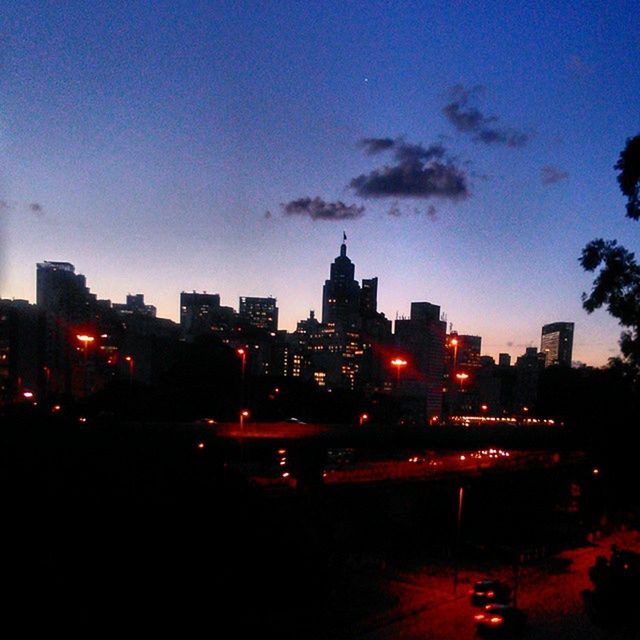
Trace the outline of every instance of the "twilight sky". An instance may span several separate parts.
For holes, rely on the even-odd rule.
[[[526,346],[539,346],[541,325],[556,321],[576,322],[574,359],[598,366],[617,353],[618,326],[603,310],[589,316],[581,308],[580,296],[592,280],[577,264],[582,246],[595,237],[614,238],[637,250],[639,225],[626,218],[613,167],[627,138],[640,133],[640,3],[619,1],[525,2],[230,1],[202,2],[36,2],[4,0],[0,9],[0,297],[35,300],[35,264],[43,260],[71,261],[99,297],[122,302],[127,293],[143,293],[161,316],[178,319],[180,290],[219,292],[223,303],[237,308],[239,295],[276,296],[283,328],[290,329],[312,309],[321,312],[321,290],[345,231],[357,278],[379,276],[379,309],[392,319],[409,311],[411,300],[438,303],[455,330],[483,337],[483,353],[520,355]]]

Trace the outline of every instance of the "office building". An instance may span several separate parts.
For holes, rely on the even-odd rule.
[[[275,333],[278,329],[278,309],[276,305],[276,299],[271,297],[240,297],[239,302],[239,318],[254,327]]]
[[[568,322],[556,322],[542,326],[541,345],[540,351],[544,354],[544,363],[545,367],[556,365],[571,367],[574,330],[574,323]]]

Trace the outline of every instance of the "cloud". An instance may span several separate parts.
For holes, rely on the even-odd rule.
[[[466,173],[454,158],[450,157],[443,145],[437,143],[427,147],[417,144],[410,144],[399,138],[394,140],[387,138],[367,138],[360,141],[359,146],[363,147],[368,156],[386,151],[392,152],[396,163],[380,168],[352,179],[349,185],[359,197],[368,198],[403,197],[424,198],[437,197],[455,200],[467,198],[469,194]]]
[[[282,203],[281,206],[285,215],[300,215],[309,217],[313,220],[344,220],[355,219],[361,217],[365,210],[365,206],[347,205],[341,201],[331,202],[325,202],[322,198],[318,197],[312,198],[308,197],[304,197],[286,203]]]
[[[486,144],[500,144],[512,148],[525,146],[529,139],[529,134],[513,129],[495,126],[499,119],[495,116],[486,116],[476,107],[471,104],[475,97],[484,92],[484,87],[477,85],[468,89],[461,85],[458,85],[451,90],[451,100],[443,109],[444,115],[458,131],[471,135],[474,141]]]
[[[270,210],[266,210],[264,214],[264,218],[267,219],[268,219],[272,218],[272,213]]]
[[[43,207],[40,203],[33,202],[28,205],[29,210],[33,213],[39,216],[43,215],[44,211]]]
[[[541,168],[541,179],[543,184],[548,185],[555,184],[564,180],[568,179],[569,175],[568,173],[550,165],[546,165]]]
[[[394,147],[396,140],[389,138],[365,138],[360,141],[359,144],[365,151],[368,155],[373,155],[390,149]]]
[[[387,212],[388,215],[394,217],[402,217],[403,215],[412,214],[416,216],[425,216],[432,220],[437,220],[437,208],[432,204],[425,209],[414,207],[411,209],[406,208],[403,210],[398,202],[394,202]]]

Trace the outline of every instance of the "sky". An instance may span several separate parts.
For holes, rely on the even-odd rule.
[[[4,0],[0,9],[0,297],[35,300],[36,263],[47,259],[72,262],[98,297],[123,302],[127,293],[143,293],[161,316],[178,320],[180,291],[219,292],[223,304],[237,308],[239,296],[276,296],[282,328],[291,329],[313,309],[320,315],[322,288],[345,232],[357,279],[379,277],[378,306],[390,319],[409,314],[411,301],[437,303],[454,331],[482,336],[483,354],[520,356],[527,346],[540,346],[541,325],[558,321],[575,321],[574,359],[598,367],[618,353],[619,325],[602,310],[589,315],[581,307],[581,297],[593,280],[577,263],[583,246],[593,238],[617,239],[631,250],[638,248],[638,223],[627,218],[613,167],[628,138],[640,133],[640,2],[523,2],[234,1],[199,2],[36,2]]]

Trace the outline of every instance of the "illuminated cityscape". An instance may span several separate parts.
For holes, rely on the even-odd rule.
[[[640,485],[636,431],[640,420],[640,144],[639,3],[627,0],[510,2],[233,0],[162,2],[4,0],[1,5],[2,51],[0,142],[0,466],[2,618],[8,637],[157,637],[309,640],[640,640]]]

